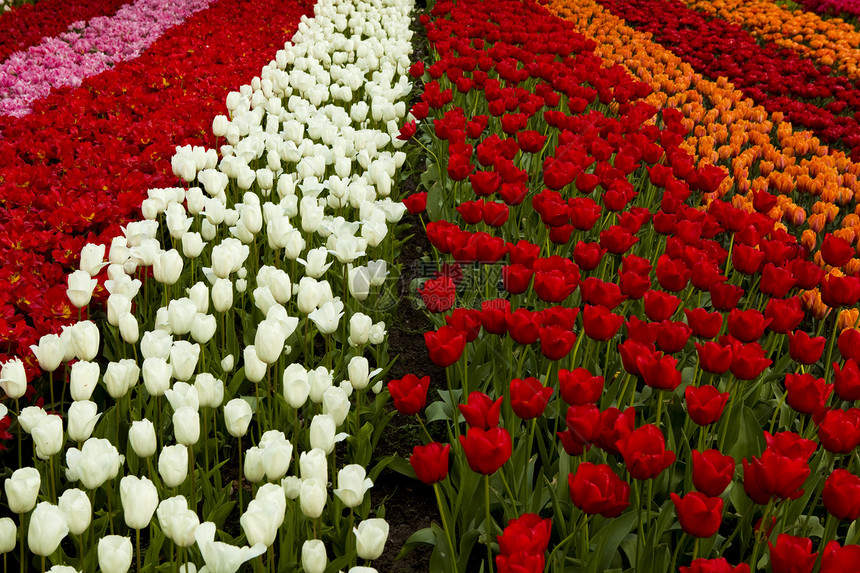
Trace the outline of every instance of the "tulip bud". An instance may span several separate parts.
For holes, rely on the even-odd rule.
[[[348,370],[349,380],[354,389],[359,390],[366,388],[369,383],[371,376],[369,369],[369,363],[366,357],[360,356],[354,356],[348,364]]]
[[[313,417],[309,428],[310,442],[312,448],[318,448],[323,450],[326,454],[330,454],[334,450],[336,429],[335,422],[332,416],[327,414],[321,414]]]
[[[66,291],[68,297],[71,303],[77,308],[81,308],[89,304],[93,291],[98,281],[90,276],[86,271],[79,270],[72,273],[68,276],[68,287]]]
[[[124,537],[117,535],[108,535],[99,539],[98,546],[98,561],[100,570],[105,573],[127,573],[131,565],[133,554],[133,547],[130,538]]]
[[[356,538],[356,550],[359,557],[366,560],[371,560],[379,558],[382,553],[389,534],[389,525],[384,519],[378,518],[363,520],[354,531]]]
[[[320,403],[326,390],[332,386],[333,380],[332,375],[325,367],[321,366],[314,370],[308,371],[309,392],[309,396],[312,401],[316,403]]]
[[[48,372],[52,372],[57,369],[64,357],[65,353],[64,344],[60,336],[53,334],[45,334],[40,339],[38,345],[31,345],[30,349],[36,357],[42,370]]]
[[[22,409],[18,417],[18,421],[24,431],[29,434],[42,420],[48,416],[47,412],[42,408],[35,406],[29,406]]]
[[[221,360],[221,366],[222,370],[226,373],[232,371],[234,366],[235,360],[234,355],[230,354],[226,356]]]
[[[197,313],[192,321],[191,332],[192,339],[199,344],[204,344],[211,340],[217,329],[217,323],[214,315]]]
[[[108,323],[114,326],[118,326],[119,322],[119,317],[124,314],[131,312],[132,306],[131,300],[127,295],[119,293],[109,295],[107,303],[107,317]]]
[[[16,544],[17,534],[17,527],[12,519],[8,517],[0,518],[0,554],[8,553],[14,550]]]
[[[133,314],[129,313],[125,313],[118,318],[118,323],[120,334],[124,342],[131,344],[137,343],[139,336],[139,326],[137,320]]]
[[[126,525],[131,529],[139,530],[148,527],[158,504],[158,492],[152,481],[145,477],[139,478],[135,476],[126,476],[121,479],[120,484],[121,501]]]
[[[142,372],[145,387],[151,396],[162,396],[170,387],[170,383],[173,373],[173,369],[164,358],[158,357],[151,357],[144,360]]]
[[[34,468],[30,467],[16,469],[10,477],[5,480],[4,486],[10,510],[18,514],[26,513],[32,510],[35,506],[38,493],[41,482],[39,471]]]
[[[306,403],[309,394],[310,386],[307,371],[302,364],[296,363],[292,363],[284,370],[283,377],[283,393],[285,400],[292,408],[299,409]]]
[[[36,454],[40,459],[45,460],[58,453],[62,448],[64,440],[62,419],[57,416],[50,415],[43,418],[36,426],[32,428],[31,434],[36,448]]]
[[[256,499],[250,502],[247,510],[240,518],[240,524],[248,542],[253,545],[262,544],[267,547],[273,544],[279,528],[283,521],[283,515],[279,521],[277,515],[270,506]]]
[[[234,398],[227,403],[224,407],[225,424],[229,434],[234,437],[242,437],[247,433],[249,425],[253,415],[250,404],[246,401],[240,398]]]
[[[154,455],[157,446],[154,425],[148,418],[142,420],[133,422],[129,431],[128,438],[133,450],[138,457],[144,459]]]
[[[77,442],[83,442],[90,438],[96,424],[101,415],[97,410],[97,404],[91,401],[86,400],[82,401],[76,401],[71,404],[68,410],[68,434],[70,439]]]
[[[80,535],[89,528],[92,518],[92,506],[88,497],[84,491],[76,488],[65,490],[58,500],[58,505],[64,514],[68,524],[70,533],[74,535]]]
[[[197,306],[190,298],[179,298],[181,299],[171,300],[168,305],[168,318],[172,332],[177,335],[182,335],[190,332],[194,318],[197,313]]]
[[[301,480],[315,479],[324,484],[328,483],[328,472],[325,452],[317,448],[306,452],[302,452],[299,459],[300,473]]]
[[[85,401],[90,399],[97,384],[100,372],[98,364],[93,362],[82,361],[78,361],[71,366],[70,377],[70,391],[72,399],[76,401]]]
[[[346,466],[338,472],[338,488],[333,491],[339,497],[346,507],[354,508],[361,504],[368,489],[373,486],[372,480],[366,477],[366,471],[364,467],[356,464],[352,464]]]
[[[243,355],[245,364],[245,374],[247,379],[255,383],[260,382],[265,376],[267,368],[267,364],[258,357],[254,344],[249,346],[245,347]]]
[[[173,340],[170,334],[162,330],[154,330],[144,333],[141,342],[141,351],[144,358],[148,358],[157,357],[166,360],[169,358]]]
[[[285,336],[282,328],[276,322],[267,320],[262,321],[257,328],[254,347],[259,358],[264,362],[268,364],[272,364],[278,360],[284,349]]]
[[[255,446],[246,451],[244,462],[244,470],[245,478],[252,483],[256,483],[262,480],[265,476],[264,453],[266,452],[262,448]]]
[[[224,312],[230,309],[233,305],[233,285],[229,278],[218,278],[212,286],[212,300],[214,309],[219,312]]]
[[[198,410],[189,406],[183,406],[174,412],[172,419],[174,426],[174,431],[177,442],[187,446],[193,446],[199,440],[200,434],[200,419]]]
[[[352,315],[349,322],[350,332],[348,340],[351,346],[356,347],[369,343],[370,333],[373,326],[372,318],[360,312]]]
[[[190,379],[193,374],[198,362],[200,352],[200,348],[199,344],[193,344],[187,341],[179,340],[181,341],[174,341],[170,351],[170,363],[173,369],[173,375],[176,380],[183,381]]]
[[[28,543],[30,551],[36,555],[43,557],[47,557],[57,550],[61,541],[70,532],[65,515],[58,507],[47,502],[40,502],[30,516],[28,535]]]
[[[16,399],[21,397],[25,394],[27,385],[26,375],[23,363],[20,359],[16,358],[5,362],[0,370],[0,386],[9,398]]]
[[[126,395],[131,388],[136,385],[140,375],[139,368],[133,359],[125,359],[118,362],[109,362],[104,377],[104,382],[110,396],[116,400]]]
[[[300,490],[300,509],[305,516],[311,519],[316,519],[321,515],[326,503],[326,493],[325,482],[315,478],[311,478],[307,479],[303,478]]]
[[[324,573],[328,562],[326,549],[324,543],[319,540],[306,540],[303,544],[301,552],[302,566],[306,573]]]
[[[205,244],[201,235],[199,232],[187,232],[182,235],[181,242],[183,254],[186,258],[192,259],[196,258],[201,254]]]
[[[93,360],[98,352],[100,337],[98,328],[92,321],[82,321],[75,324],[71,330],[74,353],[80,360],[89,361]]]
[[[173,488],[177,487],[185,481],[188,471],[188,451],[186,446],[181,444],[163,447],[158,460],[158,471],[166,487]]]
[[[224,386],[223,381],[217,379],[212,375],[208,373],[201,373],[196,376],[194,386],[197,391],[200,407],[207,407],[216,408],[220,407],[224,396]]]
[[[350,406],[349,398],[344,388],[332,386],[325,391],[323,395],[323,413],[332,415],[337,426],[339,426],[343,424],[349,412]],[[349,388],[352,388],[347,384],[345,385]]]

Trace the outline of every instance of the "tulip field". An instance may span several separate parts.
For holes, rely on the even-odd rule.
[[[848,573],[860,570],[860,87],[860,8],[850,0],[440,0],[417,3],[410,0],[0,0],[0,553],[4,572],[496,573]]]

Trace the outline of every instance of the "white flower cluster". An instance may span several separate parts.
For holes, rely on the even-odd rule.
[[[274,543],[291,499],[309,520],[321,517],[331,491],[344,507],[359,507],[372,483],[362,466],[351,464],[339,470],[335,485],[329,482],[328,457],[347,435],[343,430],[351,408],[350,395],[381,384],[361,349],[385,343],[385,323],[356,310],[387,278],[389,261],[384,258],[389,232],[406,210],[390,198],[397,171],[406,159],[397,136],[411,88],[407,73],[411,48],[409,0],[322,0],[316,4],[314,18],[303,18],[293,39],[253,81],[227,97],[228,115],[214,118],[213,133],[227,142],[218,151],[191,146],[177,149],[171,167],[190,187],[150,190],[142,208],[145,220],[128,224],[106,252],[105,246],[86,245],[79,270],[69,276],[68,297],[79,308],[89,305],[99,271],[107,265],[107,321],[139,357],[111,361],[102,372],[99,349],[110,333],[88,320],[43,337],[33,349],[42,369],[49,373],[70,360],[71,405],[65,435],[61,418],[36,407],[24,408],[18,419],[34,441],[37,456],[46,461],[62,451],[68,438],[76,444],[65,451],[66,479],[92,491],[125,472],[126,458],[109,439],[92,437],[102,415],[92,397],[100,381],[117,404],[142,381],[148,396],[165,396],[172,412],[173,443],[156,452],[158,428],[148,418],[131,423],[128,444],[140,460],[156,456],[162,491],[150,479],[127,475],[119,480],[126,526],[140,530],[157,514],[163,533],[181,547],[197,544],[206,566],[201,571],[233,571]],[[245,454],[244,473],[249,482],[263,482],[239,521],[250,546],[239,548],[215,540],[216,524],[201,521],[184,496],[167,496],[168,490],[187,483],[190,451],[201,439],[201,412],[223,408],[224,426],[233,437],[245,436],[255,415],[249,400],[227,394],[224,382],[201,360],[210,341],[225,329],[238,298],[244,301],[247,292],[253,305],[253,343],[240,350],[245,378],[256,384],[278,367],[278,389],[289,408],[300,409],[309,401],[318,405],[307,429],[311,450],[299,453],[283,431],[269,428]],[[32,510],[30,550],[39,555],[49,555],[68,532],[78,535],[90,525],[93,509],[84,490],[68,489],[55,507],[46,501],[35,506],[41,482],[37,469],[21,467],[4,483],[10,509],[21,514]],[[344,361],[323,366],[312,362],[283,364],[292,351],[288,341],[305,340],[310,326],[325,337],[342,330]],[[369,561],[380,556],[389,531],[384,519],[366,519],[354,531],[358,556]],[[106,571],[127,571],[133,553],[129,538],[108,535],[98,543],[99,564]],[[26,386],[23,365],[15,359],[2,366],[0,385],[10,398],[22,397]],[[305,542],[300,553],[305,572],[323,572],[327,565],[326,546],[318,539]],[[135,273],[149,266],[165,297],[154,301]],[[235,368],[235,356],[218,356],[219,376]],[[7,523],[0,521],[0,550],[5,549]],[[288,475],[294,454],[298,456],[298,475]],[[355,573],[374,569],[354,566]]]

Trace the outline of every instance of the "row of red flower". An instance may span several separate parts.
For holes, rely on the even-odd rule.
[[[311,13],[312,1],[283,3],[270,0],[222,0],[163,35],[140,57],[84,81],[79,88],[58,90],[35,105],[33,113],[23,118],[6,118],[0,144],[0,195],[4,203],[0,217],[0,352],[32,358],[28,347],[43,333],[54,332],[74,318],[66,294],[65,273],[76,265],[81,247],[87,242],[108,243],[126,221],[140,219],[139,208],[148,188],[168,187],[176,181],[169,162],[176,145],[215,145],[209,126],[222,107],[225,96],[271,60],[303,15]],[[266,22],[242,16],[249,13],[268,13]],[[235,22],[229,26],[218,24],[225,21]]]
[[[860,332],[851,328],[838,337],[840,308],[854,307],[860,299],[860,277],[848,271],[855,250],[847,240],[828,234],[821,249],[821,263],[833,267],[827,276],[797,239],[767,216],[778,197],[759,190],[751,214],[719,199],[699,207],[702,194],[710,196],[723,185],[725,171],[711,166],[696,168],[691,157],[679,147],[686,132],[679,113],[668,109],[660,113],[636,100],[651,91],[613,69],[602,71],[587,53],[551,55],[568,47],[554,42],[564,27],[530,15],[528,31],[508,20],[506,8],[494,4],[492,16],[480,5],[439,3],[433,11],[440,18],[424,23],[439,59],[426,69],[432,80],[413,115],[434,117],[432,146],[440,160],[441,185],[406,202],[417,213],[429,199],[431,214],[443,219],[427,224],[427,234],[438,253],[463,263],[503,263],[504,298],[485,300],[480,310],[455,308],[438,330],[424,335],[432,360],[465,381],[474,356],[510,356],[514,364],[482,384],[459,408],[470,429],[460,437],[462,452],[472,471],[487,476],[527,470],[505,467],[512,454],[530,440],[505,413],[537,421],[543,430],[566,426],[553,446],[582,461],[570,475],[570,500],[586,515],[618,516],[629,508],[630,482],[660,479],[657,498],[635,503],[650,506],[672,499],[682,530],[693,537],[712,538],[723,523],[724,504],[732,503],[735,528],[749,527],[758,512],[764,520],[787,513],[805,487],[819,491],[832,518],[854,520],[860,513],[860,478],[837,469],[825,480],[810,470],[810,456],[823,459],[817,442],[834,454],[852,453],[860,442],[859,410],[832,401],[833,378],[840,397],[853,402],[860,381],[854,347]],[[465,268],[448,263],[418,291],[431,312],[446,313],[468,294],[458,284]],[[784,571],[795,560],[814,565],[811,540],[780,535],[770,553],[773,571]],[[421,410],[427,383],[414,376],[389,385],[396,405],[409,415]],[[731,441],[760,395],[777,396],[766,404],[771,428],[748,427],[743,441]],[[680,496],[663,473],[677,459],[685,464],[696,491]],[[826,321],[807,318],[810,290],[819,287],[824,303],[836,309]],[[742,486],[752,504],[723,495],[743,458]],[[528,571],[543,570],[545,542],[516,561]],[[689,421],[698,425],[698,448],[685,455],[666,446],[690,438]],[[754,564],[766,535],[759,531],[737,550]],[[828,545],[828,566],[835,571],[853,552]],[[417,449],[416,472],[438,481],[448,472],[428,471]],[[436,463],[447,467],[447,450],[433,445]],[[794,512],[810,516],[818,511],[804,500]],[[496,560],[501,570],[513,570],[504,551]],[[675,421],[669,410],[679,411],[682,395],[687,416]],[[649,520],[638,525],[637,537],[650,530]],[[823,327],[832,338],[826,359]],[[553,515],[553,526],[564,527],[565,516]],[[554,394],[566,402],[549,409]],[[741,393],[738,380],[752,381]],[[780,415],[784,402],[794,413]],[[472,232],[451,221],[478,227]],[[597,112],[608,107],[620,115]],[[587,535],[581,551],[589,552]]]
[[[27,3],[5,13],[0,12],[0,61],[4,60],[11,54],[17,51],[25,50],[37,44],[45,37],[52,37],[66,31],[69,26],[76,22],[86,21],[97,16],[109,16],[118,10],[128,0],[102,0],[98,2],[87,0],[41,0],[36,3]]]
[[[601,0],[601,4],[636,28],[651,33],[653,40],[665,46],[684,59],[698,72],[709,78],[726,77],[748,96],[771,112],[783,112],[788,120],[813,131],[829,144],[851,150],[856,158],[860,153],[860,92],[846,77],[834,75],[829,67],[820,66],[790,50],[783,49],[771,42],[760,44],[748,32],[737,26],[717,18],[711,19],[674,0],[648,0],[644,3],[625,0]]]

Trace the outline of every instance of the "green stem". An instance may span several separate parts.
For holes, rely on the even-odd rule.
[[[490,510],[490,486],[489,481],[490,477],[488,474],[485,478],[485,494],[486,516],[486,533],[487,537],[486,541],[487,545],[488,567],[488,572],[493,573],[492,535],[492,524]]]
[[[140,533],[140,529],[136,529],[136,553],[137,553],[136,557],[137,573],[141,573],[141,548]]]

